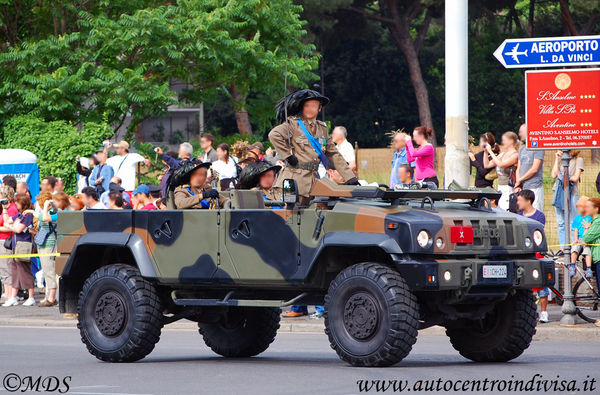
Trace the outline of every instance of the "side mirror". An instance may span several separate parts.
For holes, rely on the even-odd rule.
[[[296,180],[292,179],[284,179],[283,184],[283,200],[286,205],[286,209],[292,209],[299,200],[298,188]]]

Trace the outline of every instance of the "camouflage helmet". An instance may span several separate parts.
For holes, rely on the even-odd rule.
[[[182,164],[179,168],[175,170],[169,180],[169,189],[174,190],[178,186],[188,184],[192,173],[199,168],[204,168],[208,169],[212,164],[209,162],[203,162],[198,159],[192,159],[182,163]]]
[[[239,189],[251,189],[255,187],[259,184],[260,178],[261,175],[270,170],[274,170],[276,174],[282,167],[278,165],[271,165],[270,163],[263,161],[251,164],[244,169],[240,175],[239,182]]]
[[[330,100],[315,90],[307,89],[303,89],[294,92],[287,95],[278,102],[276,106],[276,112],[277,120],[281,123],[286,122],[286,108],[288,116],[295,116],[301,114],[304,102],[311,100],[318,100],[324,106],[328,104]]]

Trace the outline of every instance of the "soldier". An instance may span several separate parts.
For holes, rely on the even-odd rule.
[[[358,181],[346,162],[339,153],[335,145],[331,140],[325,123],[316,119],[323,106],[329,102],[328,98],[313,90],[299,90],[284,97],[277,105],[277,118],[282,123],[269,132],[269,139],[280,156],[286,160],[286,165],[279,176],[276,186],[281,188],[285,178],[292,178],[297,181],[300,198],[299,205],[306,206],[310,203],[310,191],[314,182],[319,178],[317,171],[321,161],[326,168],[329,161],[337,168],[347,185],[358,185]]]
[[[184,163],[180,169],[177,176],[184,183],[175,188],[174,193],[174,198],[176,209],[207,209],[211,207],[211,203],[213,199],[218,199],[221,203],[221,198],[218,191],[213,189],[205,190],[205,186],[207,175],[207,171],[211,164],[210,162],[204,162],[194,159]]]

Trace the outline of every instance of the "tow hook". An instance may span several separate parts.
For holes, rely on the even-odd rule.
[[[517,279],[516,280],[516,285],[520,285],[525,273],[525,269],[523,267],[519,266],[516,271],[516,275]]]
[[[473,270],[472,271],[471,267],[466,267],[464,270],[464,279],[462,285],[462,286],[466,286],[470,283],[472,278],[472,274]]]

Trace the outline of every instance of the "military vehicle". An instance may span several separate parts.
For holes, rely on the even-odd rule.
[[[196,320],[205,343],[216,353],[226,357],[252,357],[266,350],[277,334],[281,308],[294,304],[325,304],[325,330],[331,345],[341,359],[355,366],[387,366],[396,364],[409,354],[419,329],[442,325],[458,353],[473,361],[507,361],[518,357],[530,344],[538,318],[531,289],[553,285],[553,261],[536,259],[536,253],[547,250],[543,226],[536,221],[492,208],[489,201],[500,197],[496,191],[406,190],[397,191],[376,187],[339,186],[327,180],[317,180],[311,193],[315,197],[309,207],[297,207],[298,197],[294,180],[284,180],[284,202],[274,202],[284,209],[270,209],[258,191],[238,190],[230,192],[230,198],[221,209],[145,211],[100,210],[59,213],[57,265],[60,271],[60,312],[77,314],[81,338],[91,354],[104,361],[136,361],[148,355],[157,343],[163,326],[180,319]]]

